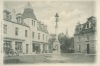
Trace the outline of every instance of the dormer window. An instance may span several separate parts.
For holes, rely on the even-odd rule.
[[[89,22],[89,28],[91,28],[91,22]]]
[[[18,13],[16,17],[17,21],[17,23],[21,23],[19,24],[23,23],[23,18],[21,13]]]
[[[4,19],[6,20],[10,20],[10,12],[6,10],[4,10]]]
[[[87,23],[87,30],[89,27],[89,23]]]

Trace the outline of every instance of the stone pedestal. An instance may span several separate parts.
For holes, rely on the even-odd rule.
[[[60,45],[61,45],[58,40],[58,39],[57,37],[53,44],[53,54],[54,52],[58,54],[58,53],[62,53],[60,51]]]

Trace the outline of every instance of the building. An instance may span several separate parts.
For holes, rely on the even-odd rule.
[[[18,51],[23,54],[36,53],[46,53],[48,50],[48,38],[49,34],[47,28],[48,27],[41,22],[39,21],[38,20],[35,16],[32,6],[31,7],[30,3],[29,3],[25,6],[24,11],[23,13],[17,13],[17,15],[15,10],[14,10],[11,12],[7,11],[9,10],[4,10],[3,13],[3,30],[4,38],[3,36],[4,40],[3,38],[4,44],[3,43],[4,49],[4,54],[7,50],[7,48],[13,49],[14,51]]]
[[[88,53],[92,54],[96,53],[96,17],[92,16],[88,18],[86,22],[87,23],[82,24],[78,23],[76,26],[74,37],[74,47],[75,53]]]

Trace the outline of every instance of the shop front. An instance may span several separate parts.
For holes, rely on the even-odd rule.
[[[33,43],[32,46],[32,52],[36,52],[37,54],[41,52],[40,45],[41,44]]]
[[[12,48],[11,41],[4,41],[3,50],[3,51],[5,54],[9,54],[9,53]]]

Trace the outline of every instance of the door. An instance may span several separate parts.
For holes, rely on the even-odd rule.
[[[28,53],[28,44],[26,44],[26,53]]]
[[[81,52],[81,45],[79,45],[79,52]]]
[[[89,53],[89,44],[87,44],[87,53]]]
[[[35,44],[33,42],[33,48],[32,49],[34,53],[35,51]]]

